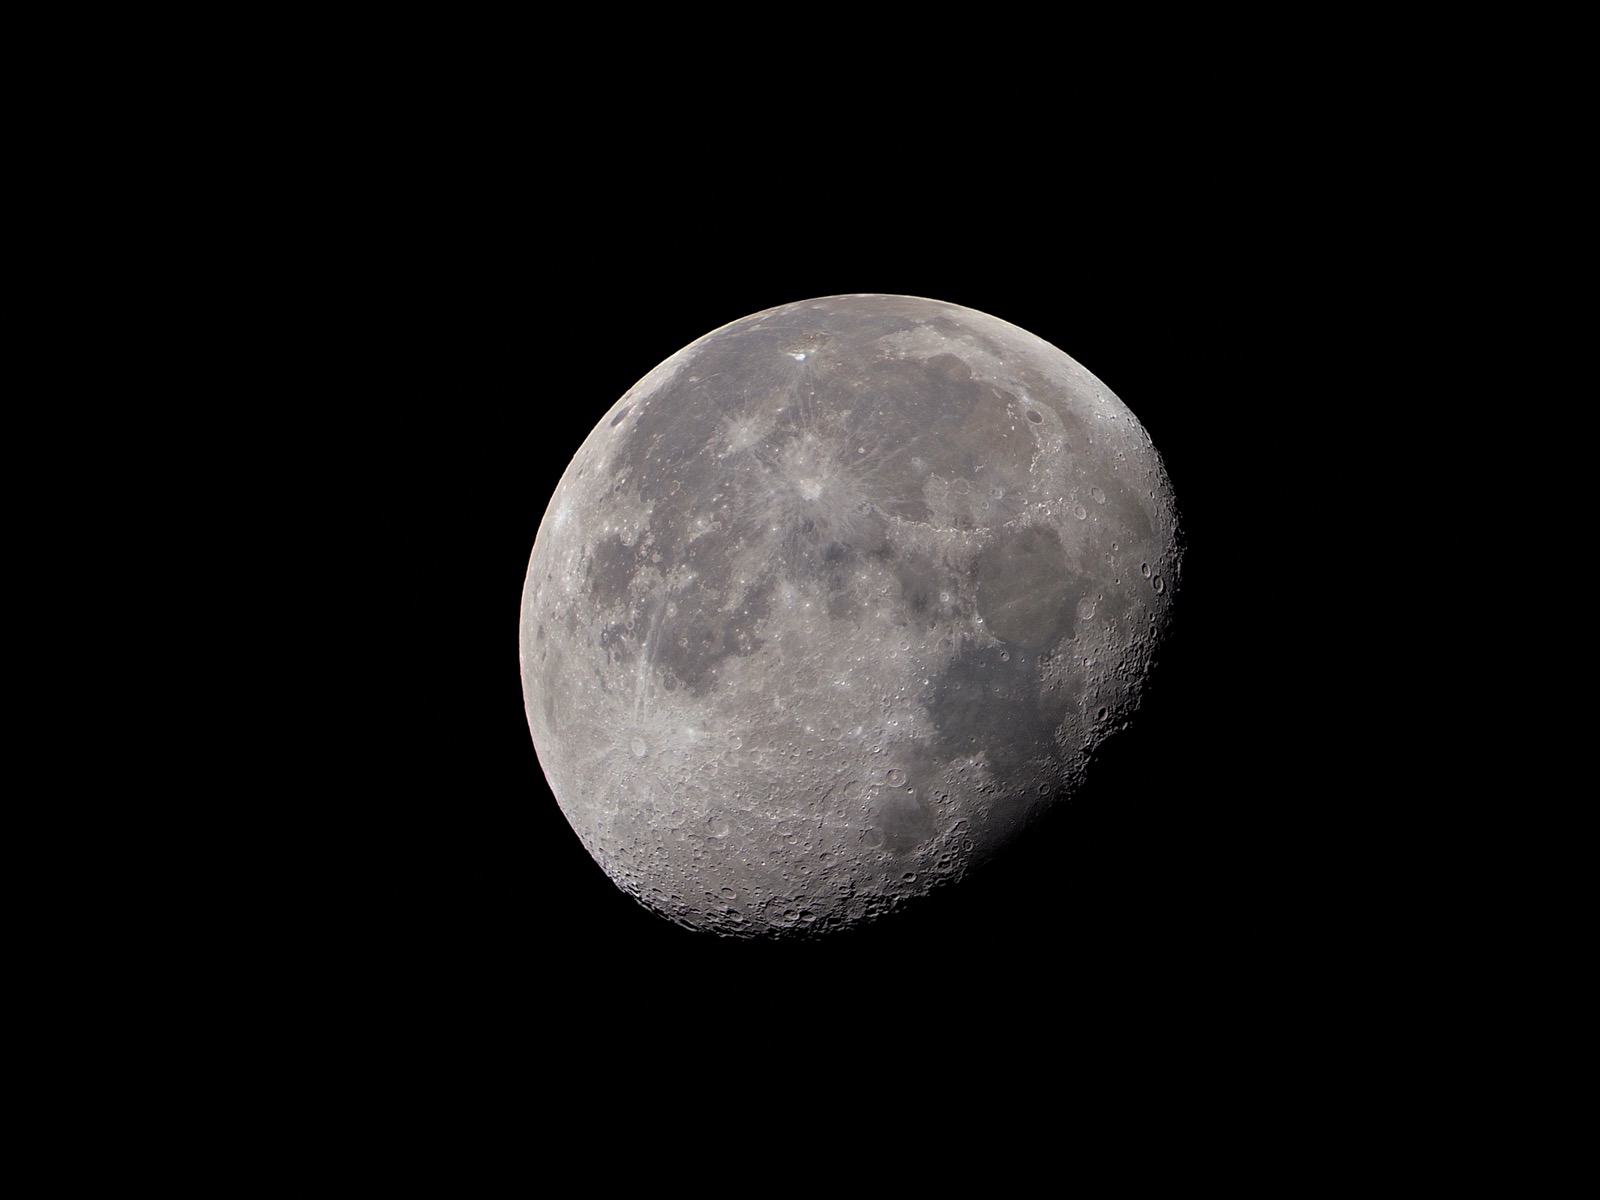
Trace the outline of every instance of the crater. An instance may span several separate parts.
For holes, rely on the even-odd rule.
[[[619,603],[627,597],[630,584],[637,566],[637,555],[634,548],[617,535],[611,535],[598,543],[594,548],[585,567],[584,572],[589,594],[597,604],[603,607]]]
[[[935,825],[929,813],[921,806],[916,798],[902,793],[889,793],[882,798],[878,814],[878,825],[883,837],[883,848],[897,855],[907,854],[935,834]]]

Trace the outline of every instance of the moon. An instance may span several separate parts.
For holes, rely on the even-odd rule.
[[[1155,653],[1168,630],[1183,557],[1179,515],[1169,477],[1147,432],[1108,387],[1057,347],[995,317],[936,299],[844,294],[773,307],[712,331],[660,364],[618,400],[576,452],[542,516],[522,596],[519,645],[527,720],[547,782],[583,846],[618,886],[659,915],[689,928],[742,937],[812,936],[869,922],[960,879],[1017,840],[1046,809],[1073,796],[1098,745],[1133,719]]]

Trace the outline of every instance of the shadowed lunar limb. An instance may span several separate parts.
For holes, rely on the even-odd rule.
[[[784,305],[723,326],[670,357],[623,396],[579,448],[552,497],[535,542],[521,608],[521,665],[529,725],[550,786],[582,843],[619,886],[669,920],[741,937],[809,933],[856,925],[956,879],[1016,837],[1045,805],[1071,795],[1095,746],[1131,716],[1180,579],[1178,517],[1165,468],[1133,414],[1095,377],[1058,349],[1003,321],[959,306],[904,296],[849,295]]]

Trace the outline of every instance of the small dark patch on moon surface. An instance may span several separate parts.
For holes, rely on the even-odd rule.
[[[1071,793],[1093,749],[1136,709],[1143,675],[1167,624],[1182,568],[1179,517],[1162,462],[1130,411],[1085,369],[1048,343],[993,317],[936,300],[854,294],[784,305],[714,330],[652,370],[599,421],[557,487],[538,531],[522,601],[521,658],[528,722],[548,783],[582,844],[623,891],[677,924],[734,936],[810,936],[863,923],[956,880],[1021,836],[1042,809]]]
[[[980,555],[977,572],[978,609],[991,631],[1000,640],[1031,650],[1045,649],[1070,634],[1082,588],[1069,569],[1059,536],[1051,529],[1032,526],[989,544]]]

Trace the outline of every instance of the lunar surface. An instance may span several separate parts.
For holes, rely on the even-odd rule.
[[[896,295],[846,295],[794,303],[755,314],[711,332],[662,363],[621,398],[582,444],[555,491],[537,534],[522,600],[519,647],[527,717],[544,773],[573,830],[611,879],[640,902],[680,925],[736,936],[806,935],[857,925],[960,878],[1024,833],[1043,809],[1072,796],[1097,745],[1130,720],[1177,591],[1182,550],[1170,480],[1145,429],[1101,381],[1060,350],[1003,320],[951,304]]]

